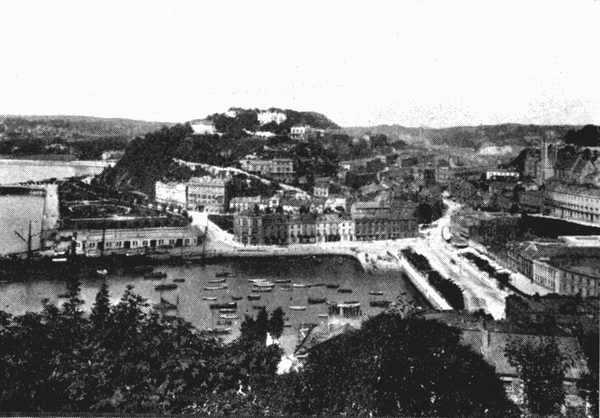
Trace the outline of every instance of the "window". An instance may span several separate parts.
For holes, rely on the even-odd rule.
[[[146,247],[148,246],[148,242],[147,240],[143,240],[142,242],[142,246]]]
[[[163,239],[159,239],[158,241],[158,245],[164,245],[164,241]]]

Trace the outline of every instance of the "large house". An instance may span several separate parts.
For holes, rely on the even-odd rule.
[[[194,134],[199,135],[213,135],[218,133],[213,122],[209,120],[205,119],[190,120],[190,124]]]

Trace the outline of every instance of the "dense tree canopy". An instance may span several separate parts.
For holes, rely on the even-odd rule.
[[[337,337],[315,347],[311,351],[304,369],[301,373],[292,376],[293,382],[287,381],[287,389],[294,393],[285,412],[290,413],[334,415],[344,413],[352,415],[363,414],[402,416],[510,416],[515,412],[512,405],[507,399],[501,382],[494,373],[494,369],[479,355],[459,343],[459,332],[438,322],[413,319],[405,320],[394,314],[383,314],[366,321],[361,330]]]

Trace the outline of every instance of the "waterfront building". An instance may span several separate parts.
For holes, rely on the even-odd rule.
[[[59,238],[66,239],[72,239],[75,243],[75,253],[90,257],[103,255],[143,253],[158,249],[186,248],[195,247],[202,244],[202,237],[199,231],[188,225],[180,226],[160,226],[156,227],[148,226],[133,228],[90,228],[64,229],[59,231]]]
[[[245,245],[257,245],[264,244],[264,241],[262,233],[262,217],[260,214],[253,211],[246,211],[246,212],[235,214],[233,223],[234,235],[235,240]]]
[[[211,213],[221,213],[227,207],[229,195],[228,180],[206,176],[201,177],[192,177],[187,183],[187,207]]]
[[[234,236],[236,241],[248,245],[279,245],[342,241],[354,241],[354,223],[351,218],[338,214],[322,214],[318,215],[313,213],[294,214],[270,213],[249,211],[234,215]]]
[[[507,255],[506,260],[509,268],[518,271],[535,283],[557,294],[563,295],[600,296],[600,247],[590,242],[590,246],[576,245],[571,245],[569,241],[563,240],[548,241],[529,241],[511,244],[507,246]]]
[[[356,240],[381,240],[407,238],[417,236],[418,232],[418,226],[415,214],[417,204],[414,202],[404,202],[402,206],[398,206],[397,202],[391,203],[382,199],[381,201],[358,202],[353,203],[351,207],[351,216],[355,224],[355,232]]]
[[[217,133],[214,123],[212,121],[205,119],[190,120],[190,124],[194,134],[199,135],[213,135]]]
[[[354,228],[354,223],[349,217],[338,214],[322,214],[316,217],[316,242],[353,241],[355,233]]]
[[[155,200],[160,203],[167,204],[173,204],[184,207],[187,207],[187,186],[185,183],[177,182],[167,182],[157,181],[155,184]]]
[[[583,221],[600,225],[600,188],[593,186],[582,186],[562,183],[555,181],[546,185],[545,194],[546,199],[545,204],[550,210],[551,215],[568,220]]]
[[[262,235],[259,231],[259,235],[262,239],[262,243],[269,245],[288,245],[288,215],[280,213],[270,213],[262,215]]]
[[[290,244],[303,243],[313,243],[317,242],[317,225],[316,216],[313,214],[299,214],[290,218],[288,224],[288,241]]]
[[[460,240],[471,240],[477,242],[481,242],[483,238],[499,228],[503,230],[516,228],[520,218],[520,215],[511,215],[501,212],[486,212],[465,210],[454,214],[450,217],[450,229],[452,236]]]

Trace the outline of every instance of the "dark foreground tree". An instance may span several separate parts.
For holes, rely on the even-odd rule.
[[[493,367],[486,363],[482,357],[459,343],[459,332],[438,322],[413,319],[404,320],[393,314],[382,314],[366,322],[361,330],[337,337],[311,349],[305,368],[299,373],[286,377],[280,387],[294,395],[283,398],[288,400],[283,409],[285,413],[316,414],[346,414],[454,416],[510,416],[516,413],[515,407],[507,398],[501,382],[495,374]]]
[[[563,384],[566,362],[553,338],[541,338],[536,341],[523,341],[515,340],[508,346],[506,350],[510,363],[517,368],[524,384],[525,400],[531,413],[545,415],[557,414],[564,402],[565,396]]]

